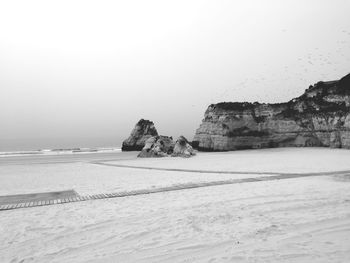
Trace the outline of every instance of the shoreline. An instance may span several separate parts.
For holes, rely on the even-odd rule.
[[[37,150],[19,151],[6,151],[0,152],[0,158],[5,157],[9,157],[38,155],[53,155],[74,154],[83,154],[90,153],[117,152],[121,152],[121,147],[102,147],[100,148],[83,148],[51,149],[41,149]]]

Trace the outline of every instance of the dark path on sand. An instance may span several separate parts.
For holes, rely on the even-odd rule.
[[[148,189],[142,189],[133,191],[129,191],[112,193],[106,193],[81,196],[75,193],[73,190],[69,191],[46,193],[24,195],[0,196],[0,211],[32,207],[52,205],[65,203],[86,201],[90,200],[114,198],[119,197],[126,197],[174,191],[198,188],[233,184],[259,182],[306,177],[315,176],[346,175],[350,175],[350,171],[339,171],[337,172],[314,173],[296,174],[281,174],[238,179],[216,181],[197,183],[191,183],[179,184],[163,187]],[[249,173],[252,174],[257,174],[261,175],[261,173]],[[237,172],[229,172],[233,174]]]
[[[337,175],[350,174],[350,170],[340,171],[323,172],[305,173],[290,173],[272,172],[238,171],[224,171],[206,170],[186,169],[168,168],[152,167],[138,166],[110,163],[107,162],[109,161],[103,162],[93,161],[92,164],[122,168],[140,169],[149,170],[168,171],[181,172],[198,173],[221,174],[239,174],[262,175],[277,175],[286,177],[291,176],[301,177],[310,176],[333,175]]]
[[[91,200],[133,196],[151,194],[214,186],[244,183],[262,182],[267,181],[288,179],[315,176],[328,176],[337,175],[350,177],[350,170],[312,173],[289,173],[267,172],[228,171],[198,170],[167,168],[148,167],[128,165],[113,163],[108,163],[111,161],[120,161],[131,160],[136,158],[137,153],[133,152],[125,153],[120,153],[69,154],[60,155],[24,156],[8,157],[0,158],[0,165],[25,165],[48,164],[83,162],[97,165],[114,167],[118,168],[151,170],[180,172],[197,173],[224,174],[248,174],[252,176],[248,178],[234,179],[205,182],[177,184],[163,187],[130,191],[110,193],[104,193],[92,195],[87,195],[81,196],[73,190],[49,192],[47,193],[40,193],[0,196],[0,211],[31,207],[42,206]]]

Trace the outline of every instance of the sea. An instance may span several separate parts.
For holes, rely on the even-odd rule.
[[[117,152],[121,151],[121,139],[115,138],[29,138],[25,139],[0,139],[0,157],[13,156],[38,155],[49,155],[87,153],[112,152]]]

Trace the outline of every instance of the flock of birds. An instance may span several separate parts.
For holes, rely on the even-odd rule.
[[[314,82],[333,80],[332,78],[337,79],[348,73],[346,70],[350,69],[350,31],[344,29],[340,31],[342,37],[334,42],[336,49],[330,51],[326,51],[320,47],[316,47],[311,50],[301,57],[297,58],[293,61],[289,61],[289,64],[282,67],[276,70],[275,65],[269,65],[265,63],[264,67],[261,71],[261,75],[256,77],[252,76],[246,77],[226,88],[222,89],[218,89],[212,98],[210,103],[215,103],[221,101],[241,101],[280,102],[285,101],[298,96]]]

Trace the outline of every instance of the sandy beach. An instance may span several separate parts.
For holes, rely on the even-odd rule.
[[[213,186],[152,194],[11,210],[0,212],[0,262],[311,262],[350,262],[350,161],[350,151],[335,149],[313,148],[282,148],[216,153],[200,153],[195,157],[188,159],[176,158],[136,159],[137,153],[113,153],[58,156],[8,157],[0,159],[0,195],[20,194],[68,190],[72,189],[81,194],[92,194],[164,187],[180,184],[195,184],[222,180],[227,181],[242,178],[268,177],[277,175],[300,174],[302,177],[278,180],[270,180]],[[315,175],[303,177],[310,172]]]
[[[307,1],[299,0],[204,1],[200,0],[186,1],[86,1],[82,0],[66,1],[0,1],[0,177],[0,263],[350,263],[350,0]]]

